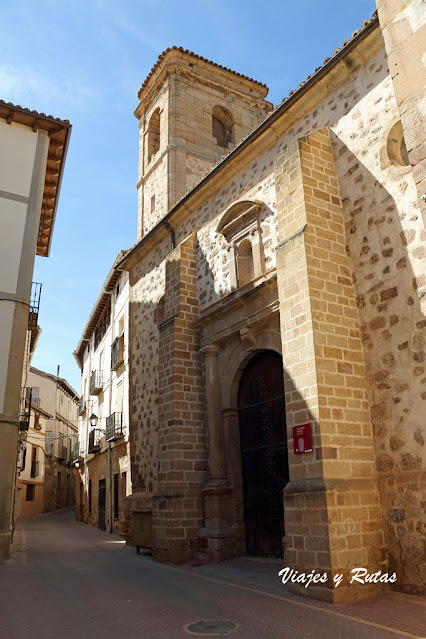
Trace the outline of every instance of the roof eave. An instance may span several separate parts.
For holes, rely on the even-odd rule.
[[[51,244],[58,205],[65,165],[68,150],[72,127],[70,126],[66,131],[64,145],[62,153],[61,160],[60,169],[58,179],[58,183],[55,196],[54,209],[52,215],[51,223],[49,232],[48,243],[46,249],[46,258],[50,255]]]
[[[185,55],[189,56],[196,60],[209,65],[221,71],[226,72],[247,82],[256,86],[257,90],[267,95],[268,91],[268,87],[263,83],[226,67],[188,50],[186,50],[181,47],[174,46],[167,49],[160,54],[156,62],[145,79],[138,93],[139,100],[141,100],[145,92],[145,88],[149,86],[154,80],[160,67],[166,58],[175,56],[181,58]]]
[[[83,363],[82,359],[84,348],[83,350],[83,345],[88,342],[95,327],[93,325],[95,315],[100,306],[104,304],[112,293],[123,270],[119,266],[119,257],[118,255],[113,265],[110,270],[94,305],[84,328],[77,346],[73,354],[76,361],[80,368],[82,370]]]
[[[56,159],[61,163],[56,178],[53,183],[47,181],[53,177],[48,165],[52,158],[48,155],[46,169],[45,181],[43,191],[43,202],[46,201],[45,209],[49,210],[49,215],[43,218],[43,233],[38,236],[36,254],[45,258],[49,255],[60,190],[72,126],[68,120],[64,120],[33,111],[0,99],[0,117],[4,119],[10,124],[15,123],[30,127],[35,133],[40,129],[46,131],[50,139],[49,146],[49,153],[52,142],[59,142],[53,139],[59,134],[60,157]],[[47,207],[47,200],[53,200],[53,206]],[[51,190],[55,190],[52,194],[47,195]],[[41,215],[43,210],[42,204]]]

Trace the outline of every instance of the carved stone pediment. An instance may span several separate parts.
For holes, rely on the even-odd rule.
[[[229,257],[229,268],[231,284],[231,290],[244,286],[264,273],[264,262],[259,219],[259,212],[264,203],[262,201],[242,200],[234,203],[223,213],[215,232],[223,235],[232,248]]]
[[[217,227],[217,233],[224,235],[228,242],[233,240],[237,240],[239,236],[257,228],[259,211],[264,202],[259,201],[243,200],[232,204],[225,212],[222,216]]]

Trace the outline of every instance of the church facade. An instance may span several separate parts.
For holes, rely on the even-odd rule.
[[[415,59],[423,29],[418,2],[380,3],[375,15],[275,109],[266,99],[266,86],[179,48],[164,51],[142,86],[136,111],[140,129],[138,241],[115,268],[129,272],[129,432],[132,493],[126,499],[127,542],[151,549],[154,559],[177,562],[203,557],[220,560],[241,554],[283,556],[284,565],[299,571],[327,573],[328,582],[299,589],[306,595],[336,602],[370,595],[382,585],[351,583],[351,569],[362,566],[370,572],[397,573],[397,589],[417,593],[424,591],[425,489],[425,252],[424,201],[424,127],[421,139],[419,75],[402,84],[400,76],[413,70],[407,65],[395,71],[393,50],[396,36]],[[341,586],[333,588],[333,575],[343,574]]]

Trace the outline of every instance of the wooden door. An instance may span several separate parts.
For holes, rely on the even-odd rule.
[[[284,532],[283,489],[289,479],[282,357],[274,351],[264,351],[256,356],[248,363],[240,382],[238,398],[243,484],[247,554],[262,556],[282,556],[282,539]]]

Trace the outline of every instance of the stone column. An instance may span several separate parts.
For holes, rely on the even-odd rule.
[[[227,474],[224,435],[220,397],[220,383],[218,354],[220,348],[214,344],[201,349],[205,359],[206,399],[207,403],[208,457],[208,480],[203,490],[204,497],[205,523],[204,527],[200,529],[198,534],[199,542],[198,547],[200,552],[206,553],[208,557],[220,561],[234,554],[234,533],[230,526],[232,507],[232,493]]]
[[[225,440],[226,464],[228,474],[232,487],[241,486],[242,482],[241,455],[240,447],[239,424],[239,416],[238,409],[230,409],[223,409],[224,438]]]
[[[223,419],[227,470],[231,486],[232,494],[232,504],[231,509],[232,518],[230,522],[235,532],[235,551],[237,555],[244,555],[246,551],[244,516],[243,489],[240,440],[239,427],[239,414],[238,409],[229,408],[223,410]]]
[[[207,417],[208,439],[209,450],[208,457],[208,471],[209,475],[208,484],[209,487],[219,485],[226,483],[226,464],[222,418],[222,414],[220,402],[219,364],[218,357],[219,347],[215,345],[211,345],[201,349],[205,361],[206,383]]]

